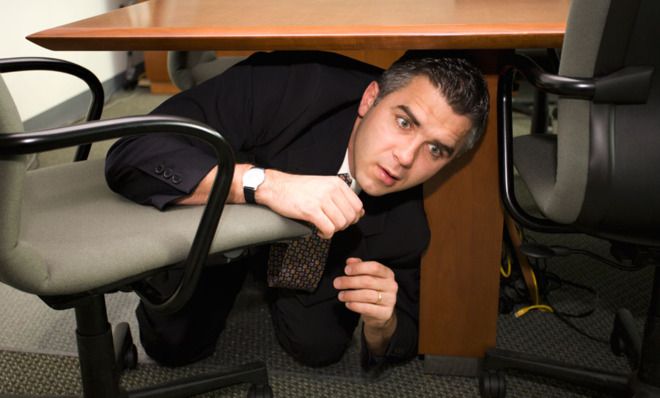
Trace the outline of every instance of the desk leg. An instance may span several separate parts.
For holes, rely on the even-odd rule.
[[[497,88],[497,74],[488,74],[487,79],[491,96],[491,111],[485,135],[472,159],[458,159],[451,169],[425,184],[425,207],[432,233],[430,245],[422,261],[421,277],[420,330],[419,350],[425,357],[425,372],[433,373],[473,376],[478,372],[480,362],[487,348],[495,347],[499,288],[499,268],[503,227],[503,216],[498,190],[497,136],[495,95]]]

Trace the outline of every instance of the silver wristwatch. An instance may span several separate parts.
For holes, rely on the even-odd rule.
[[[256,204],[255,195],[256,191],[260,185],[264,182],[265,178],[265,172],[263,168],[256,167],[252,167],[244,173],[242,178],[244,198],[247,203]]]

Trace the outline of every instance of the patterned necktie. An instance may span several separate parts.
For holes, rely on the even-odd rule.
[[[269,287],[296,289],[314,292],[323,274],[330,246],[331,240],[320,238],[315,227],[310,236],[289,242],[271,244],[267,268],[267,282]],[[348,173],[337,175],[350,186],[353,181]]]

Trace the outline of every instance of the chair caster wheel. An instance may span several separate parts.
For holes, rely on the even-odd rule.
[[[610,347],[611,352],[618,357],[623,356],[625,351],[625,343],[622,338],[620,330],[619,332],[616,327],[612,330],[609,341]]]
[[[479,381],[479,386],[480,394],[481,398],[504,398],[506,395],[506,381],[504,376],[500,372],[494,371],[485,371],[480,374]]]
[[[616,314],[610,338],[610,347],[612,352],[618,356],[623,356],[627,358],[631,366],[636,369],[639,364],[642,348],[642,336],[638,329],[633,316],[629,310],[625,309],[620,309]]]
[[[128,323],[124,322],[117,324],[113,332],[113,341],[115,349],[115,361],[120,371],[127,369],[135,369],[137,366],[138,357],[137,348],[134,344]]]
[[[271,387],[267,384],[252,384],[248,392],[248,398],[273,398],[273,393]]]

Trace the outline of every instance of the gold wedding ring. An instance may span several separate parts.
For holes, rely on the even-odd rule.
[[[382,300],[382,292],[378,291],[378,295],[377,299],[376,304],[380,304]]]

